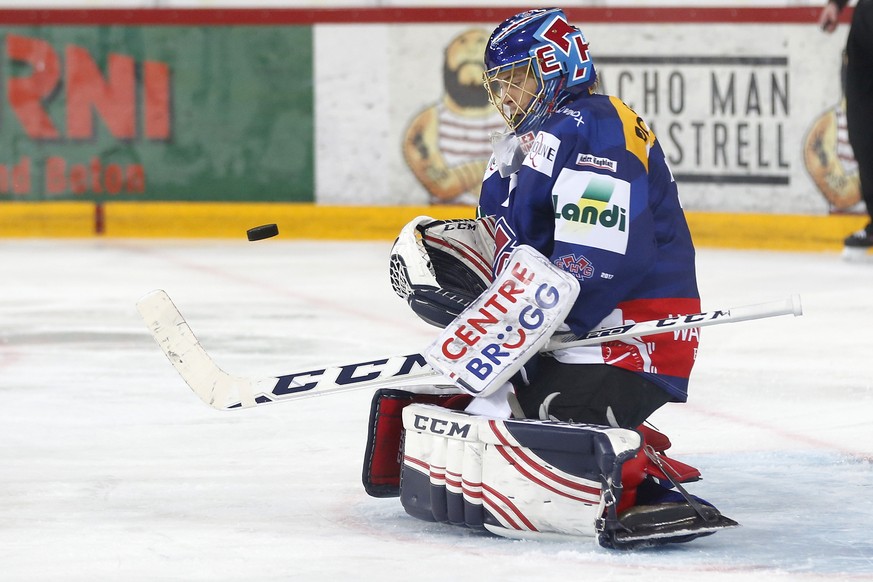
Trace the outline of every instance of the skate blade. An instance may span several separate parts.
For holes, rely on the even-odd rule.
[[[598,536],[598,542],[601,546],[611,549],[628,550],[646,548],[676,543],[684,543],[700,537],[708,536],[722,529],[740,527],[737,522],[721,514],[716,508],[707,505],[702,508],[696,508],[686,503],[665,503],[653,506],[635,506],[623,513],[619,522],[619,529],[600,532]]]
[[[852,263],[873,263],[873,254],[870,253],[870,249],[866,248],[850,247],[844,247],[841,257],[844,261]]]

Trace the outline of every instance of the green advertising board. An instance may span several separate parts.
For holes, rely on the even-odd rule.
[[[3,56],[0,71],[4,99],[0,108],[0,201],[124,200],[149,201],[256,201],[312,202],[314,197],[314,142],[312,30],[309,26],[113,26],[1,26]]]

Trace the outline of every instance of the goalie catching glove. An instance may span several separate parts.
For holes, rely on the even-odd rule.
[[[390,280],[395,293],[406,301],[415,313],[425,321],[438,327],[444,327],[454,320],[461,311],[487,289],[492,279],[492,264],[495,248],[493,218],[476,219],[436,220],[427,216],[419,216],[408,223],[401,231],[392,248],[390,258]]]

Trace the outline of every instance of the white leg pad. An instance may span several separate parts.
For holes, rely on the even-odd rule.
[[[517,538],[568,536],[596,536],[595,521],[603,515],[605,504],[604,488],[617,477],[620,482],[621,462],[635,455],[641,445],[640,435],[632,430],[531,420],[508,420],[480,417],[431,405],[413,404],[403,410],[405,436],[401,500],[407,512],[419,518],[485,528],[499,535]]]

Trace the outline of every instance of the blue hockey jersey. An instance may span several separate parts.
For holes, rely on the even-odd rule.
[[[615,96],[585,95],[564,105],[546,120],[537,134],[520,137],[526,155],[519,169],[504,177],[498,170],[499,160],[493,156],[485,175],[479,201],[479,215],[496,217],[495,272],[499,272],[515,244],[529,244],[580,281],[580,294],[565,322],[574,333],[581,334],[602,326],[612,326],[700,311],[693,244],[673,178],[658,141],[642,119]],[[688,380],[697,351],[699,330],[694,329],[556,352],[554,357],[566,363],[606,363],[644,374],[678,401],[686,401]]]

